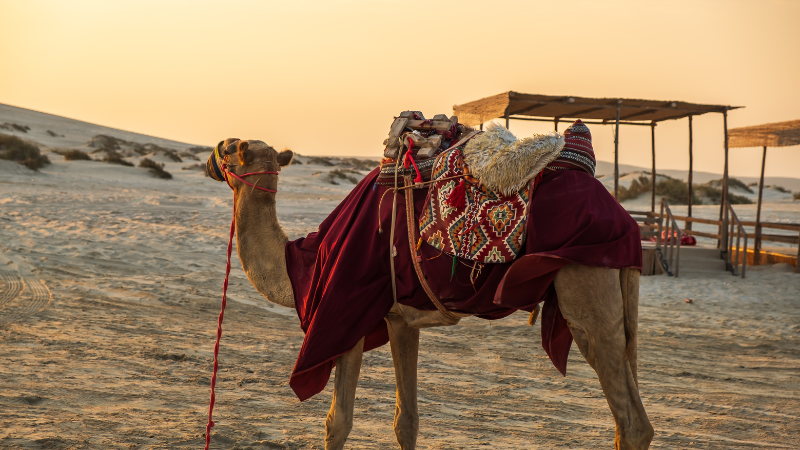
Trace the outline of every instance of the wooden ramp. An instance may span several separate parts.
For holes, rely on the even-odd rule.
[[[693,246],[685,246],[681,247],[680,266],[680,273],[681,277],[702,277],[712,273],[717,274],[726,270],[725,260],[720,257],[720,250],[716,248]]]

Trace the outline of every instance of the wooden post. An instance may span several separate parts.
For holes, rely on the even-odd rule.
[[[505,111],[505,125],[506,129],[509,129],[509,120],[510,122],[509,115],[509,107],[507,107]]]
[[[798,242],[798,251],[797,258],[796,263],[797,261],[795,272],[796,273],[800,274],[800,242]],[[800,234],[799,232],[798,238],[800,239]]]
[[[753,249],[754,253],[754,265],[758,265],[760,261],[761,241],[761,237],[762,229],[760,219],[762,200],[762,196],[764,184],[764,177],[767,148],[765,145],[763,148],[762,163],[759,186],[757,205],[756,225],[755,230],[755,241]]]
[[[651,212],[654,212],[656,193],[656,168],[655,145],[655,136],[654,131],[656,124],[655,122],[651,122],[651,138],[652,160],[651,183]]]
[[[692,208],[693,186],[692,187],[693,179],[693,140],[692,119],[692,115],[688,116],[689,132],[689,160],[688,183],[688,212],[687,217],[692,217]],[[685,223],[685,230],[692,230],[692,223],[689,219]]]
[[[557,118],[554,118],[554,129],[557,133],[558,129],[559,118],[555,117]]]
[[[483,128],[483,123],[481,123],[479,128],[482,132]]]
[[[723,110],[724,137],[724,161],[723,182],[721,197],[721,203],[719,220],[721,221],[719,233],[721,237],[720,241],[718,241],[718,248],[723,250],[723,246],[726,245],[728,236],[728,208],[726,207],[728,199],[728,185],[727,181],[728,177],[728,150],[727,117],[727,110]]]
[[[615,147],[614,164],[614,196],[618,202],[619,184],[618,154],[619,132],[620,108],[621,107],[617,106],[616,113],[615,137],[614,140]]]

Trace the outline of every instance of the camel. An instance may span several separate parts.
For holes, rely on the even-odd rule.
[[[637,370],[637,338],[639,271],[634,269],[619,270],[570,264],[562,268],[554,280],[561,311],[584,358],[596,372],[616,424],[615,449],[638,450],[649,448],[654,432],[639,396]],[[231,175],[227,181],[234,191],[237,250],[243,268],[250,282],[268,301],[289,308],[295,308],[292,286],[287,271],[284,248],[289,238],[279,224],[276,208],[276,194],[252,188]],[[401,450],[415,450],[419,427],[417,400],[417,364],[419,349],[419,329],[423,327],[453,325],[454,321],[444,319],[438,311],[422,311],[396,304],[386,318],[396,378],[396,407],[393,428]],[[336,359],[333,398],[326,422],[325,449],[330,450],[342,449],[352,428],[355,394],[361,366],[364,341],[363,337],[352,350]],[[262,171],[278,171],[292,162],[293,154],[288,150],[278,152],[263,141],[228,139],[219,146],[229,172],[238,175]],[[249,184],[278,191],[278,174],[265,174],[249,177]]]

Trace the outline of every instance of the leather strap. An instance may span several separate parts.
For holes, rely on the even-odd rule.
[[[420,265],[420,258],[417,251],[415,239],[416,235],[415,231],[417,227],[414,218],[414,213],[413,190],[405,189],[406,209],[406,213],[408,233],[408,237],[413,265],[421,285],[431,301],[443,316],[450,320],[458,321],[462,317],[467,316],[451,312],[444,307],[430,288],[426,281]],[[411,182],[411,177],[407,176],[405,181],[408,186]]]

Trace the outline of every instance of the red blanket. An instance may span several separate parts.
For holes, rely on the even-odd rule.
[[[595,178],[583,171],[559,170],[545,174],[532,196],[525,252],[512,263],[486,265],[475,279],[470,260],[457,260],[455,275],[451,282],[452,258],[425,244],[421,246],[422,267],[430,286],[448,309],[490,319],[506,317],[519,309],[530,311],[538,302],[545,301],[542,316],[542,339],[544,348],[556,367],[564,374],[572,336],[559,310],[552,282],[561,267],[569,263],[616,268],[641,268],[641,245],[638,225]],[[378,217],[378,203],[386,187],[373,186],[378,173],[377,168],[361,181],[319,227],[319,231],[286,244],[287,269],[293,285],[297,312],[306,335],[289,384],[302,401],[324,390],[337,357],[348,351],[365,336],[365,352],[389,342],[384,319],[393,304],[389,262],[389,231],[391,219],[391,193],[386,195]],[[395,260],[398,302],[422,309],[435,309],[417,280],[409,251],[403,194],[398,194],[395,242],[397,253]],[[414,190],[415,218],[421,214],[427,190]],[[378,232],[379,219],[384,233]]]

